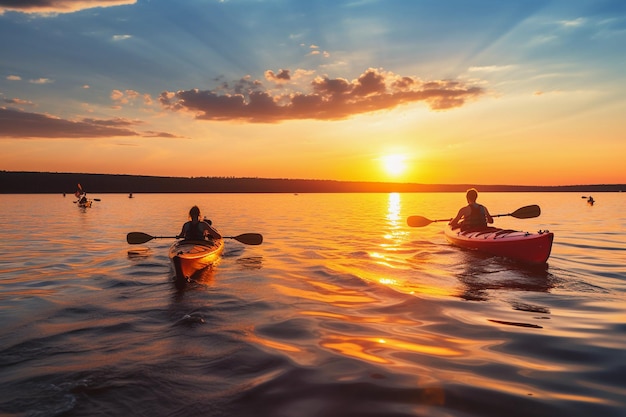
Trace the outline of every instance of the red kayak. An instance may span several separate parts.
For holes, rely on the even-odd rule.
[[[496,228],[492,227],[480,230],[461,231],[460,229],[452,229],[449,225],[444,229],[444,233],[448,241],[457,246],[465,248],[479,251],[528,263],[539,264],[545,263],[550,256],[554,235],[553,233],[546,231],[541,231],[534,233]]]

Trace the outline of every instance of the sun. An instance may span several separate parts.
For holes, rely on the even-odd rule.
[[[388,176],[397,177],[405,173],[407,169],[406,156],[399,154],[389,154],[391,155],[386,155],[381,158],[382,167]]]

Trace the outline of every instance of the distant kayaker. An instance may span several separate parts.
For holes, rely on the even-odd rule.
[[[462,230],[477,229],[481,229],[486,228],[488,223],[493,223],[493,219],[486,207],[480,204],[476,203],[478,193],[475,188],[467,189],[466,197],[468,205],[460,209],[457,215],[449,224],[454,228],[461,227]]]
[[[178,237],[188,240],[203,240],[209,237],[213,239],[220,239],[221,236],[208,222],[200,220],[200,210],[197,206],[193,206],[188,213],[191,220],[184,224]]]

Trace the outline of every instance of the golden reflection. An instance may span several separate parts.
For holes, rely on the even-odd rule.
[[[300,314],[308,316],[323,317],[328,318],[339,319],[337,320],[353,323],[389,323],[418,326],[422,324],[420,321],[403,319],[400,317],[396,317],[383,315],[379,316],[351,316],[329,312],[317,311],[301,311]]]
[[[390,193],[389,195],[387,219],[395,223],[400,219],[401,203],[401,195],[398,193]]]
[[[428,354],[436,356],[444,356],[449,357],[462,355],[461,351],[447,347],[431,346],[404,341],[396,339],[380,339],[371,338],[371,340],[397,350]]]
[[[321,346],[338,352],[344,355],[357,358],[371,362],[389,364],[395,361],[389,358],[395,353],[399,352],[409,352],[434,356],[445,357],[458,357],[463,355],[463,352],[449,347],[421,344],[396,339],[369,337],[345,336],[335,335],[335,336],[327,338],[321,342]]]
[[[388,278],[381,278],[379,281],[381,284],[389,286],[396,286],[398,285],[398,281],[394,279]]]
[[[626,387],[611,386],[601,383],[597,383],[589,381],[580,381],[580,384],[586,388],[601,391],[610,392],[615,395],[618,395],[622,397],[626,397]],[[611,402],[606,401],[607,404]]]
[[[263,346],[287,352],[299,352],[302,350],[294,346],[279,342],[262,338],[254,334],[249,334],[249,338],[251,342],[256,343]]]
[[[365,352],[366,348],[360,344],[356,343],[346,342],[341,342],[337,341],[335,342],[324,342],[321,344],[322,346],[332,350],[337,351],[344,355],[364,360],[370,362],[388,364],[392,362],[383,358],[370,353]]]
[[[612,402],[595,397],[582,394],[579,395],[575,394],[552,392],[544,390],[539,390],[534,386],[530,386],[523,383],[518,383],[509,380],[505,383],[500,379],[494,379],[487,376],[483,377],[477,374],[463,373],[456,371],[452,373],[445,371],[440,378],[452,381],[463,381],[464,384],[472,386],[476,388],[482,388],[489,391],[497,392],[501,394],[505,393],[516,396],[526,396],[531,395],[536,398],[550,399],[554,399],[584,403],[611,404]]]
[[[619,403],[603,398],[599,398],[591,396],[585,395],[568,394],[558,393],[553,394],[548,396],[558,399],[575,402],[583,402],[599,404],[604,404],[616,406]]]
[[[281,285],[275,283],[273,287],[282,294],[298,298],[303,298],[342,307],[353,307],[354,304],[361,303],[374,303],[376,300],[355,291],[343,289],[334,286],[326,285],[328,287],[335,287],[333,288],[321,288],[325,292],[317,291],[309,291]],[[320,282],[311,284],[313,284],[319,287],[325,287]]]
[[[388,274],[383,275],[375,270],[343,265],[334,265],[333,268],[338,272],[350,274],[356,276],[365,281],[376,283],[386,286],[396,291],[407,294],[423,294],[436,297],[443,297],[458,296],[458,291],[456,287],[449,288],[442,286],[431,285],[427,282],[420,282],[412,271],[408,274],[399,273],[392,277]],[[377,262],[378,265],[386,266],[393,269],[398,269],[386,262]],[[374,252],[373,257],[384,257],[384,256]],[[402,279],[401,276],[406,276],[406,279]]]

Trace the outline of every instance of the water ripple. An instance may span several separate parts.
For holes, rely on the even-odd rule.
[[[621,196],[605,195],[593,212],[567,203],[568,193],[488,193],[489,208],[542,204],[540,219],[498,219],[499,226],[551,229],[557,235],[548,264],[533,268],[493,256],[461,250],[447,243],[438,224],[409,229],[403,220],[414,213],[439,219],[463,201],[456,194],[412,194],[306,195],[142,195],[132,199],[111,194],[97,210],[77,212],[58,196],[7,196],[0,201],[0,228],[8,238],[0,242],[0,368],[0,413],[9,417],[111,415],[184,416],[410,416],[447,417],[596,415],[622,417],[626,407],[623,302],[626,291],[622,211]],[[263,246],[249,246],[228,240],[222,261],[182,290],[176,290],[167,251],[171,241],[159,238],[137,247],[127,245],[125,234],[136,229],[164,236],[177,232],[191,204],[208,208],[214,223],[229,235],[254,231],[264,234]],[[53,219],[47,229],[33,230],[27,239],[14,232],[31,224],[34,215]]]

